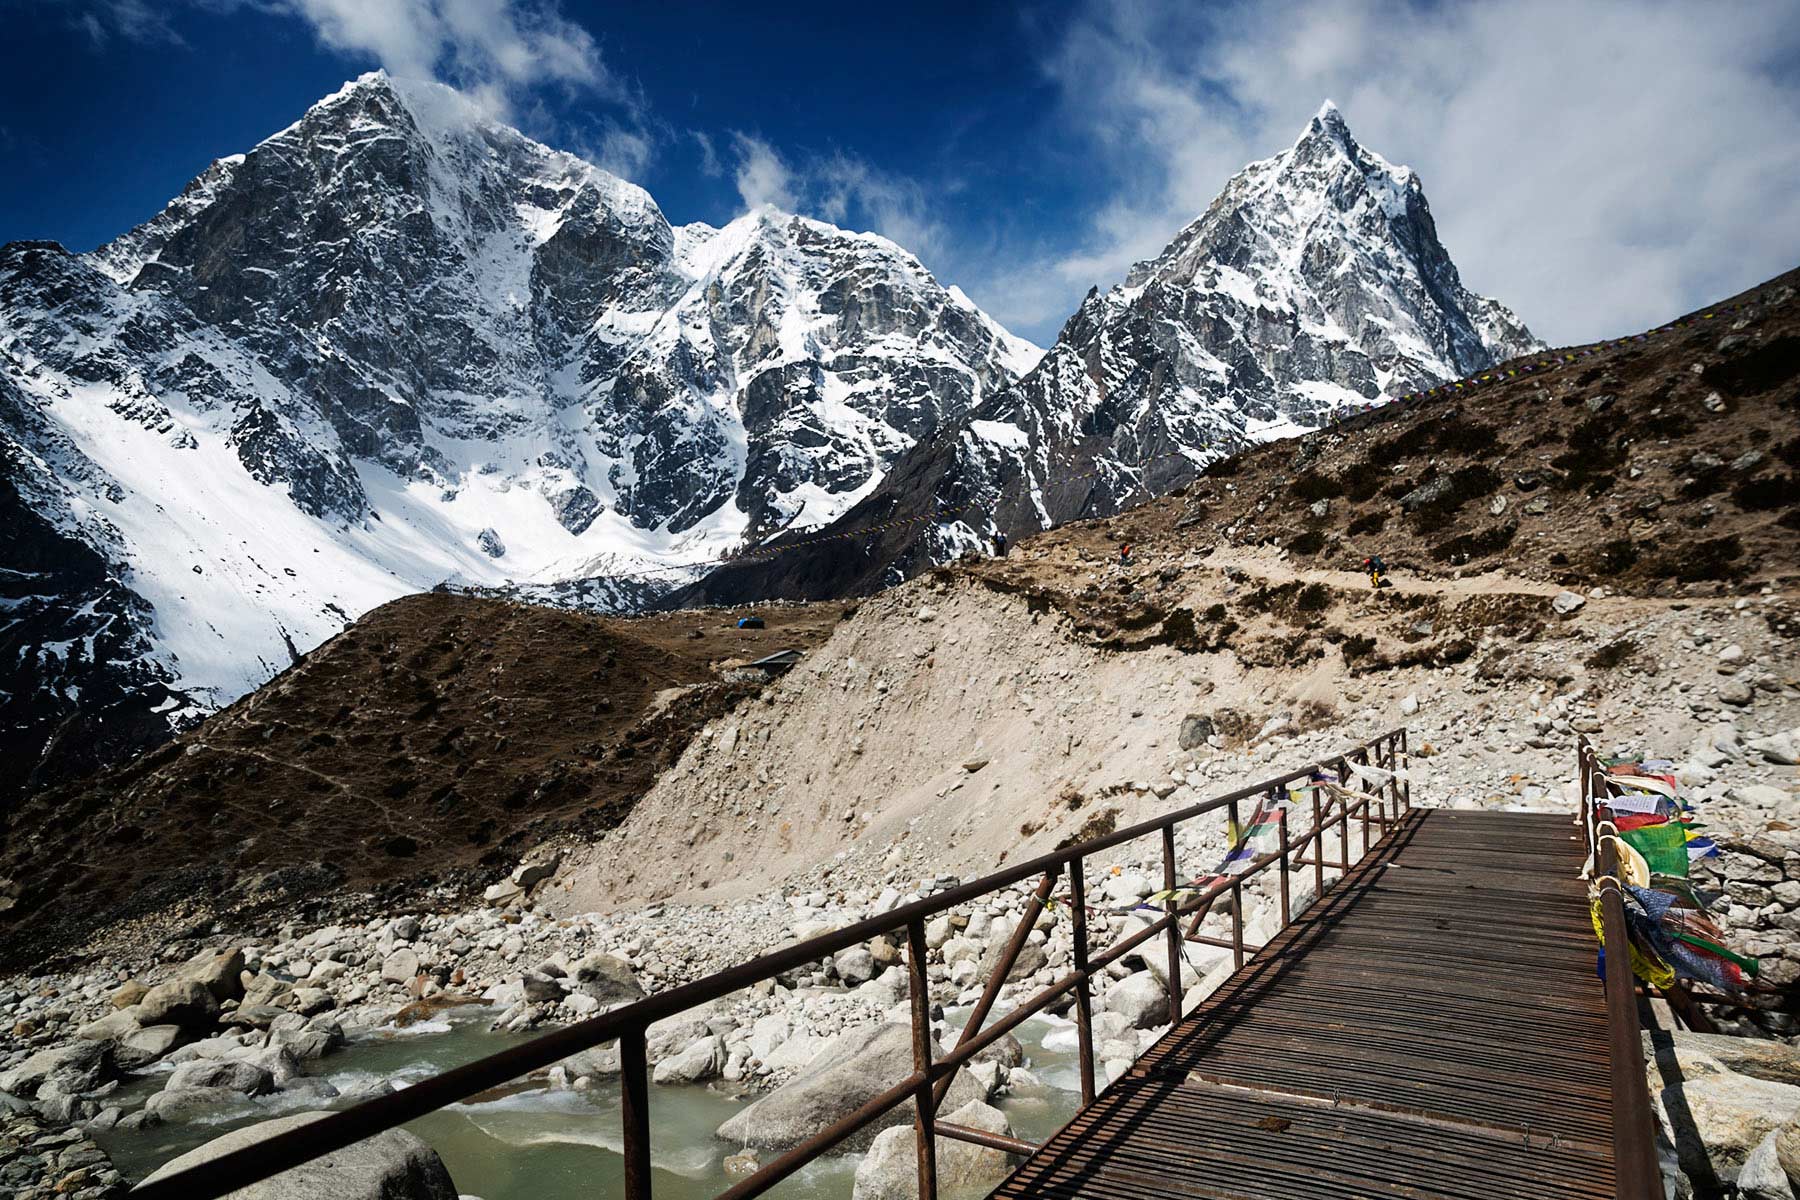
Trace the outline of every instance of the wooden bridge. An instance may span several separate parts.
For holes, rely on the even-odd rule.
[[[1066,1196],[1223,1198],[1614,1197],[1615,1188],[1607,1021],[1584,885],[1577,879],[1586,847],[1570,817],[1413,809],[1372,853],[1140,1059],[1136,1067],[1037,1151],[994,1195],[1007,1198]]]
[[[1406,732],[1400,729],[1330,759],[1011,868],[561,1030],[141,1187],[141,1200],[208,1200],[616,1038],[622,1062],[623,1200],[651,1200],[650,1103],[645,1041],[648,1025],[884,934],[904,936],[912,1004],[913,1070],[813,1136],[725,1190],[717,1200],[751,1200],[903,1104],[914,1110],[919,1196],[937,1200],[937,1139],[959,1139],[1020,1154],[1024,1161],[993,1194],[999,1200],[1092,1197],[1104,1200],[1499,1199],[1661,1200],[1632,977],[1623,954],[1598,979],[1587,886],[1578,880],[1593,824],[1566,816],[1415,809],[1406,777]],[[1072,1000],[1078,1035],[1082,1108],[1042,1146],[940,1120],[937,1111],[956,1071],[1034,1014]],[[953,1049],[939,1056],[932,1041],[924,927],[930,918],[1035,878],[1038,885]],[[1121,958],[1166,955],[1171,1029],[1118,1080],[1097,1089],[1090,1012],[1093,981]],[[1161,837],[1164,894],[1159,917],[1091,954],[1083,866],[1089,857],[1146,837]],[[1276,829],[1275,847],[1256,855],[1242,838],[1227,869],[1190,879],[1177,870],[1176,828],[1208,813],[1228,814],[1235,830],[1244,801]],[[1063,977],[990,1020],[1002,986],[1042,909],[1055,898],[1072,919],[1073,960]],[[1180,985],[1185,943],[1230,948],[1239,968],[1215,993],[1184,1013]],[[1262,947],[1244,940],[1244,885],[1264,872],[1279,897],[1280,932]],[[1623,943],[1624,916],[1616,884],[1599,892],[1609,944]],[[1317,899],[1294,916],[1294,879],[1310,873]],[[1311,819],[1304,831],[1290,830],[1291,799],[1310,794]],[[1216,903],[1229,917],[1230,938],[1203,931]],[[1599,780],[1583,747],[1584,792]]]

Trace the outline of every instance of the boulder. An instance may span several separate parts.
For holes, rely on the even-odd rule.
[[[1788,1120],[1775,1134],[1775,1154],[1792,1187],[1800,1194],[1800,1118]]]
[[[1169,1023],[1169,994],[1163,983],[1148,971],[1139,971],[1117,982],[1107,993],[1104,1001],[1106,1009],[1125,1018],[1133,1029],[1148,1029]]]
[[[1771,1039],[1707,1034],[1680,1031],[1672,1034],[1659,1034],[1657,1038],[1671,1040],[1682,1063],[1699,1073],[1721,1069],[1767,1081],[1800,1087],[1800,1047]]]
[[[1200,714],[1190,714],[1182,719],[1178,734],[1178,746],[1182,751],[1192,750],[1207,744],[1209,738],[1213,736],[1216,730],[1213,720],[1208,716]]]
[[[276,1007],[293,989],[293,983],[266,971],[256,975],[247,983],[244,994],[237,1011],[240,1016],[250,1012]]]
[[[990,930],[985,950],[979,960],[976,979],[984,983],[998,971],[1002,957],[1017,927],[1005,921],[996,921]],[[1032,975],[1047,963],[1047,955],[1043,942],[1027,939],[1007,976],[1007,982],[1016,982]]]
[[[135,1071],[160,1059],[180,1045],[185,1037],[184,1031],[176,1025],[158,1025],[140,1028],[119,1038],[112,1046],[116,1063],[122,1070]]]
[[[773,1051],[789,1038],[791,1030],[786,1014],[773,1013],[757,1018],[753,1023],[746,1038],[750,1053],[759,1060],[766,1060]]]
[[[213,1025],[220,1003],[206,983],[196,979],[177,978],[151,988],[137,1006],[137,1020],[144,1026],[171,1024],[190,1030],[204,1029]]]
[[[870,951],[862,946],[851,946],[840,951],[832,958],[839,977],[848,985],[855,986],[867,982],[875,977],[879,969]]]
[[[1794,1200],[1794,1191],[1780,1161],[1778,1146],[1780,1130],[1769,1133],[1750,1153],[1739,1172],[1736,1180],[1738,1200]]]
[[[621,1056],[618,1044],[614,1041],[593,1049],[582,1051],[563,1060],[560,1064],[571,1078],[618,1075],[621,1070]]]
[[[313,987],[298,987],[291,993],[288,1002],[293,1011],[304,1016],[312,1016],[330,1011],[336,1006],[336,999],[327,989]]]
[[[316,1100],[336,1099],[340,1094],[339,1089],[324,1078],[303,1076],[297,1076],[279,1086],[283,1097],[302,1096]]]
[[[1565,590],[1557,594],[1552,601],[1551,606],[1554,612],[1563,616],[1569,615],[1583,608],[1587,602],[1586,598],[1577,593]]]
[[[576,990],[606,1004],[614,1004],[642,999],[647,994],[636,979],[630,964],[614,956],[602,953],[595,953],[584,958],[575,964],[569,973]]]
[[[201,983],[220,1002],[241,997],[244,992],[243,974],[245,962],[242,950],[234,948],[223,952],[203,951],[187,961],[177,971],[176,978]]]
[[[173,1090],[226,1088],[246,1095],[262,1095],[274,1089],[274,1080],[270,1071],[245,1061],[233,1060],[202,1059],[177,1065],[163,1090]]]
[[[269,1048],[282,1049],[289,1053],[298,1061],[312,1061],[323,1057],[342,1043],[343,1037],[340,1029],[335,1036],[327,1030],[307,1028],[274,1030],[269,1034]]]
[[[1696,1076],[1664,1089],[1658,1098],[1662,1123],[1683,1171],[1691,1178],[1704,1178],[1710,1173],[1724,1180],[1734,1180],[1752,1153],[1764,1139],[1800,1115],[1800,1087],[1724,1072]]]
[[[1781,733],[1753,740],[1747,744],[1749,749],[1758,753],[1768,762],[1780,765],[1793,765],[1800,764],[1800,748],[1794,736],[1788,733]]]
[[[458,1192],[438,1155],[420,1138],[402,1130],[389,1130],[232,1193],[232,1200],[457,1200]],[[148,1183],[330,1115],[321,1111],[283,1117],[232,1131],[170,1161],[148,1177]]]
[[[564,990],[560,980],[539,972],[533,971],[525,974],[522,978],[522,987],[524,999],[532,1003],[560,1003],[564,997]]]
[[[797,1033],[780,1042],[763,1057],[764,1064],[772,1070],[784,1070],[808,1068],[830,1051],[835,1049],[838,1038],[805,1033]]]
[[[646,1030],[646,1060],[653,1064],[678,1053],[695,1041],[708,1035],[710,1031],[707,1022],[708,1009],[703,1008],[683,1013],[678,1013],[651,1024]]]
[[[521,863],[511,874],[510,882],[522,892],[528,892],[538,884],[553,876],[560,863],[560,853],[551,853],[545,856]]]
[[[246,1051],[237,1061],[268,1072],[275,1087],[284,1087],[287,1083],[301,1074],[300,1059],[288,1048],[277,1045],[270,1045],[262,1048]]]
[[[111,1006],[118,1009],[130,1008],[138,1004],[149,990],[147,986],[135,980],[129,980],[120,986],[110,997]]]
[[[1181,945],[1182,960],[1181,973],[1181,986],[1184,992],[1199,984],[1206,974],[1222,961],[1231,959],[1231,952],[1224,948],[1183,941]],[[1166,986],[1167,966],[1167,941],[1163,938],[1153,938],[1140,946],[1139,954],[1149,971],[1158,982]],[[1127,918],[1132,924],[1126,929],[1126,934],[1134,934],[1158,919],[1158,915],[1145,910],[1134,910]]]
[[[690,1043],[685,1049],[656,1063],[653,1074],[653,1081],[658,1084],[693,1084],[717,1077],[723,1069],[727,1057],[723,1039],[716,1036],[707,1036]]]
[[[381,976],[384,982],[403,984],[409,982],[419,973],[420,961],[417,952],[409,948],[401,948],[391,953],[382,961]]]
[[[916,1131],[908,1126],[887,1129],[878,1135],[856,1170],[852,1200],[918,1200]],[[942,1136],[936,1139],[936,1179],[938,1200],[980,1200],[1002,1182],[1021,1159],[1005,1152]],[[949,1122],[1007,1136],[1013,1132],[1003,1113],[981,1101],[973,1101],[941,1118]]]
[[[137,1030],[139,1026],[135,1008],[114,1011],[99,1019],[81,1026],[76,1033],[77,1038],[93,1041],[113,1041]]]
[[[185,1121],[225,1106],[244,1103],[247,1096],[233,1088],[223,1087],[167,1089],[153,1094],[145,1104],[145,1111],[161,1122]]]
[[[0,1092],[23,1098],[35,1096],[47,1084],[53,1091],[66,1095],[80,1094],[96,1088],[112,1075],[113,1060],[110,1045],[104,1042],[80,1040],[66,1045],[39,1051],[0,1074]]]
[[[1792,794],[1785,789],[1767,784],[1739,784],[1731,787],[1728,794],[1733,801],[1753,808],[1777,810],[1792,802]]]
[[[770,1150],[788,1150],[858,1108],[913,1073],[911,1026],[892,1023],[843,1034],[800,1075],[759,1099],[723,1123],[717,1131],[721,1139],[744,1146]],[[963,1071],[958,1071],[943,1106],[951,1112],[982,1096],[980,1086]],[[913,1120],[910,1106],[897,1105],[852,1141],[863,1146],[875,1131]],[[784,1045],[783,1050],[804,1039],[797,1037]]]

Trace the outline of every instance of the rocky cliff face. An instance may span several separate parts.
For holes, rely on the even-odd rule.
[[[10,624],[6,747],[34,763],[54,727],[86,728],[103,697],[155,694],[162,737],[172,714],[205,711],[243,693],[377,603],[442,583],[560,595],[574,579],[585,603],[641,603],[691,576],[680,568],[786,530],[825,525],[873,489],[903,453],[1015,381],[1037,355],[888,241],[765,209],[723,227],[672,226],[645,191],[485,118],[454,90],[372,74],[355,81],[246,154],[216,162],[154,219],[87,256],[44,242],[0,248],[0,452],[8,526]]]
[[[1210,463],[1251,445],[1312,430],[1392,397],[1462,376],[1541,345],[1504,305],[1469,292],[1439,239],[1421,183],[1409,168],[1390,164],[1357,142],[1337,108],[1327,102],[1288,151],[1247,166],[1157,258],[1134,266],[1122,284],[1089,294],[1041,360],[1017,385],[984,399],[959,427],[914,452],[839,527],[850,531],[903,517],[905,534],[885,532],[859,554],[833,543],[754,568],[731,567],[694,593],[723,600],[754,593],[821,595],[896,581],[914,569],[990,543],[998,529],[1017,536],[1075,518],[1105,515],[1191,480]]]

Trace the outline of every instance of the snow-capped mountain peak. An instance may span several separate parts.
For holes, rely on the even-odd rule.
[[[1109,513],[1138,498],[1177,486],[1239,447],[1320,427],[1338,414],[1459,376],[1540,345],[1505,307],[1466,289],[1439,239],[1419,176],[1361,146],[1338,106],[1326,100],[1287,150],[1246,166],[1156,258],[1135,264],[1120,285],[1090,293],[1034,368],[1018,384],[980,406],[954,439],[922,452],[935,460],[897,467],[896,478],[935,480],[937,506],[968,514],[921,535],[898,569],[951,556],[1003,529],[1014,535],[1065,520]],[[872,510],[920,509],[900,498],[876,497]]]
[[[373,72],[352,81],[246,152],[213,162],[163,212],[87,256],[28,246],[0,251],[0,474],[42,523],[41,537],[98,552],[128,644],[112,662],[50,668],[7,701],[66,713],[99,676],[128,669],[208,708],[244,692],[374,603],[445,581],[478,586],[552,585],[602,564],[621,577],[600,590],[631,601],[682,582],[681,568],[790,528],[826,525],[878,484],[898,457],[1012,383],[1033,352],[889,240],[766,209],[717,228],[672,225],[644,189],[513,130],[449,87]],[[40,607],[45,644],[66,642],[86,618],[47,580]]]

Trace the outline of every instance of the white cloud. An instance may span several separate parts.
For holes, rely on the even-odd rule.
[[[805,157],[796,165],[763,138],[734,131],[732,141],[736,162],[734,181],[744,205],[752,209],[766,204],[840,225],[875,231],[922,259],[932,259],[947,252],[950,240],[947,229],[932,213],[932,193],[946,191],[953,185],[941,184],[932,189],[911,178],[883,170],[858,157],[841,151],[822,157]],[[709,139],[699,133],[704,164],[714,153]]]
[[[580,86],[620,100],[630,99],[628,90],[608,72],[592,35],[549,5],[522,0],[278,0],[282,7],[310,25],[323,45],[346,55],[368,55],[397,75],[440,79],[500,105],[517,91],[552,84]]]
[[[1778,0],[1743,0],[1724,9],[1665,0],[1497,0],[1479,5],[1441,6],[1402,0],[1261,0],[1202,11],[1180,0],[1117,0],[1095,5],[1072,24],[1044,68],[1064,93],[1063,116],[1082,131],[1103,168],[1120,181],[1116,199],[1097,212],[1077,249],[1048,264],[1074,299],[1088,283],[1110,284],[1199,214],[1238,167],[1289,145],[1323,98],[1337,99],[1359,141],[1420,172],[1444,241],[1472,288],[1505,300],[1550,341],[1574,341],[1646,326],[1774,275],[1800,259],[1800,40],[1793,7]]]
[[[184,45],[183,40],[169,24],[167,14],[141,0],[81,0],[70,6],[78,10],[71,19],[74,26],[84,34],[96,48],[103,47],[115,36],[126,40],[154,44]]]
[[[859,158],[839,153],[814,165],[809,175],[820,217],[837,224],[863,224],[923,259],[935,259],[946,251],[950,235],[932,213],[931,195],[919,181],[879,169]]]
[[[734,174],[735,185],[744,204],[752,209],[769,204],[786,211],[793,211],[799,202],[794,173],[774,147],[761,138],[738,132],[732,135],[737,164]]]
[[[710,178],[719,178],[723,176],[724,170],[711,135],[699,130],[690,130],[689,133],[699,146],[701,151],[700,169],[702,174]]]

